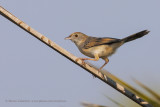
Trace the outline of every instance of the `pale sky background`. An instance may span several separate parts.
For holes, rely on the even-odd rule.
[[[0,0],[0,5],[2,6],[20,19],[64,48],[73,54],[79,57],[85,57],[79,51],[74,44],[63,39],[73,32],[82,32],[88,35],[100,37],[107,37],[122,38],[134,33],[147,29],[151,31],[148,35],[142,38],[124,45],[118,49],[117,53],[110,57],[110,61],[108,65],[103,68],[106,69],[110,72],[133,86],[139,88],[132,80],[132,76],[160,94],[159,78],[160,74],[160,68],[159,64],[160,58],[160,41],[160,0],[84,0]],[[131,104],[135,104],[133,107],[139,107],[139,106],[129,99],[98,79],[93,79],[92,75],[70,61],[47,46],[0,15],[0,92],[0,106],[3,107],[75,107],[82,107],[79,102],[87,102],[104,105],[112,107],[118,107],[105,97],[104,94],[129,107]],[[64,100],[67,102],[40,102],[42,103],[34,102],[8,102],[5,100]],[[105,61],[101,60],[97,62],[89,61],[97,66],[101,66]]]

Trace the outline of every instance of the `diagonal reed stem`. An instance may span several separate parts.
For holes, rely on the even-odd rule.
[[[118,91],[132,100],[138,104],[144,107],[152,107],[152,105],[151,105],[147,102],[142,99],[135,94],[128,90],[124,88],[124,87],[117,83],[107,76],[101,73],[97,73],[99,72],[94,68],[87,64],[85,65],[87,66],[82,66],[82,62],[80,59],[78,62],[74,61],[78,58],[77,57],[67,51],[52,41],[50,40],[46,37],[32,28],[28,25],[13,15],[2,7],[0,5],[0,14],[9,20],[14,23],[18,26],[22,28],[24,30],[29,33],[33,36],[40,40],[40,41],[44,43],[62,55],[73,62],[86,70],[90,73],[94,75],[94,76],[98,78],[112,87],[116,90]]]

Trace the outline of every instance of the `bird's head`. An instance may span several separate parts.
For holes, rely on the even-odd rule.
[[[76,33],[72,33],[69,37],[64,38],[67,39],[68,39],[75,43],[76,45],[80,45],[82,43],[86,40],[88,36],[80,32],[74,32]]]

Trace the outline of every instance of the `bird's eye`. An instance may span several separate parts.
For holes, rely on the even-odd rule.
[[[76,37],[78,37],[77,33],[75,36]]]

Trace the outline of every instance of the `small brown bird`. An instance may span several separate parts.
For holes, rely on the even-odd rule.
[[[122,39],[110,38],[108,37],[100,38],[88,36],[87,35],[80,32],[76,32],[71,34],[70,36],[65,38],[66,39],[68,39],[75,43],[78,48],[80,51],[80,52],[89,57],[92,57],[90,58],[79,58],[75,60],[78,61],[80,59],[82,60],[82,64],[85,65],[84,59],[85,60],[89,60],[98,61],[100,57],[101,58],[106,62],[102,65],[98,71],[100,71],[109,61],[108,57],[112,55],[117,49],[118,48],[125,43],[136,39],[140,38],[149,33],[148,29],[143,31],[139,32]]]

